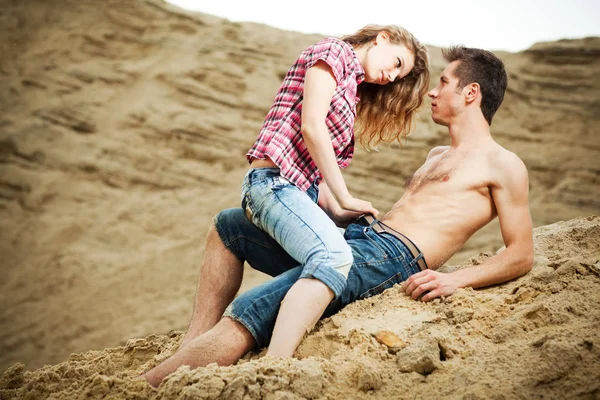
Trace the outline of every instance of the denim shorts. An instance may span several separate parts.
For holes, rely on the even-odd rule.
[[[223,316],[231,318],[241,323],[253,336],[259,348],[265,347],[269,344],[281,302],[289,289],[302,275],[302,265],[284,251],[281,246],[266,233],[250,222],[241,208],[223,210],[213,219],[216,229],[224,245],[239,259],[246,262],[255,269],[274,277],[268,281],[239,295],[226,310]],[[368,226],[350,224],[343,235],[353,252],[353,263],[348,276],[346,286],[339,296],[332,301],[325,311],[322,317],[327,317],[333,315],[349,303],[375,295],[405,280],[411,275],[421,271],[416,260],[422,256],[422,252],[415,258],[404,244],[389,233],[378,233]]]
[[[336,299],[346,286],[346,279],[352,263],[352,251],[344,239],[343,233],[318,205],[318,189],[314,184],[305,193],[281,176],[279,168],[259,168],[249,170],[244,179],[242,190],[242,207],[254,224],[266,232],[294,259],[303,266],[300,278],[313,278],[319,280],[332,290]]]

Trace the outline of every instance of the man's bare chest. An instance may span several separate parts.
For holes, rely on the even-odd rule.
[[[442,155],[435,157],[427,162],[412,175],[406,182],[405,187],[407,191],[415,192],[431,187],[442,187],[449,190],[453,188],[459,190],[464,190],[480,188],[488,185],[490,181],[487,165],[480,157],[466,157],[447,153],[443,153]]]

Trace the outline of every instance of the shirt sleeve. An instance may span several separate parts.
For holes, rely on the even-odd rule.
[[[345,48],[346,44],[338,39],[328,38],[330,39],[324,39],[311,47],[305,52],[306,56],[306,61],[305,68],[307,69],[313,66],[317,61],[321,60],[328,64],[330,67],[338,85],[342,84],[346,79],[346,69],[347,53]]]

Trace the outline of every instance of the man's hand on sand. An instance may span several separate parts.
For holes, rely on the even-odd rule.
[[[404,282],[402,284],[402,289],[407,295],[411,296],[414,300],[421,298],[420,300],[426,302],[438,297],[451,295],[459,287],[457,281],[456,283],[451,274],[442,273],[427,269],[411,276]]]

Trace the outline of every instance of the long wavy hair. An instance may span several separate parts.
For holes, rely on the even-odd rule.
[[[355,48],[371,45],[380,32],[387,32],[391,44],[403,44],[415,55],[415,65],[409,74],[403,78],[384,85],[380,85],[363,82],[358,86],[358,94],[360,101],[357,106],[357,116],[355,124],[355,129],[359,143],[368,150],[374,149],[380,142],[389,143],[397,141],[402,145],[402,139],[409,135],[414,128],[415,115],[422,106],[429,87],[430,76],[429,67],[429,59],[426,47],[419,42],[408,30],[396,25],[368,25],[354,34],[340,38]]]

